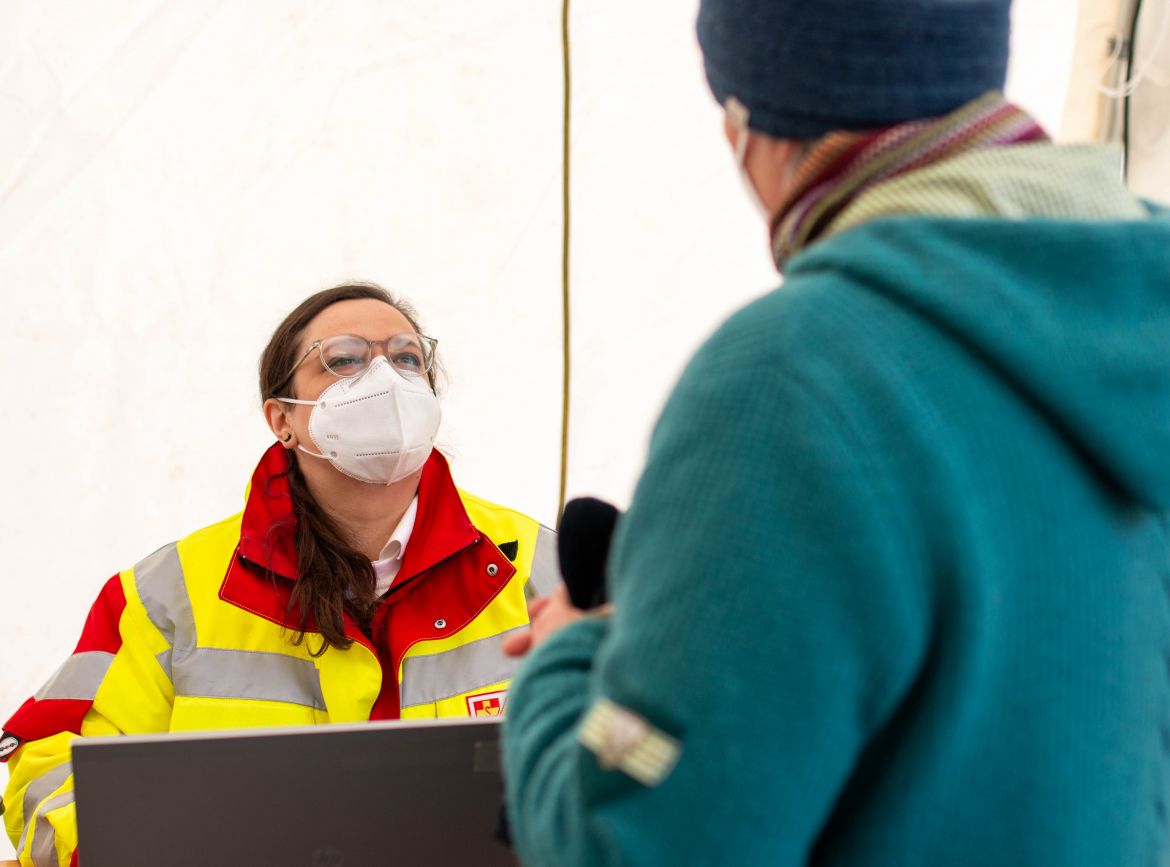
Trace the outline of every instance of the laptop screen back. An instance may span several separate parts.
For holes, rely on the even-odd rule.
[[[81,858],[86,867],[206,867],[210,865],[361,867],[368,865],[406,865],[515,867],[515,856],[495,837],[502,799],[497,720],[452,722],[390,723],[134,737],[77,739],[73,751]]]

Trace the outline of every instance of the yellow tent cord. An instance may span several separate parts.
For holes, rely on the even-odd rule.
[[[558,529],[564,508],[566,495],[570,409],[570,353],[570,184],[571,102],[570,0],[563,0],[562,7],[563,113],[562,194],[562,280],[563,360],[560,482],[557,515]]]

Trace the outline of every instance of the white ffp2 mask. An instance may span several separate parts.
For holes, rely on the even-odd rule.
[[[309,434],[319,451],[315,453],[297,444],[304,454],[327,460],[343,474],[367,483],[388,485],[407,477],[421,468],[431,453],[441,418],[440,406],[424,375],[403,377],[383,356],[377,356],[362,374],[342,379],[326,388],[315,401],[280,398],[286,402],[314,406],[309,421]]]

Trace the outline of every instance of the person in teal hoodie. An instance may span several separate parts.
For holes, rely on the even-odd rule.
[[[1055,146],[1027,114],[1001,97],[1008,43],[1008,0],[701,0],[698,29],[709,85],[726,110],[728,141],[767,217],[783,285],[725,321],[689,363],[660,417],[629,512],[620,521],[608,565],[612,611],[581,615],[559,594],[536,604],[530,653],[510,693],[504,732],[507,802],[515,844],[525,865],[836,865],[840,867],[1129,867],[1170,863],[1170,214],[1124,189],[1115,152],[1094,146]]]

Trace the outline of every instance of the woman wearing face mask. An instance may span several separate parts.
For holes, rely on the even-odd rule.
[[[23,864],[69,864],[77,849],[69,753],[74,736],[501,714],[515,663],[499,650],[507,634],[528,624],[527,599],[549,592],[557,582],[554,534],[531,519],[458,490],[433,442],[441,418],[435,385],[435,340],[422,334],[411,309],[376,286],[344,285],[310,296],[280,323],[260,360],[260,386],[265,418],[277,440],[263,455],[251,479],[243,512],[164,547],[107,581],[85,624],[76,652],[5,725],[0,750],[10,767],[4,821]]]

